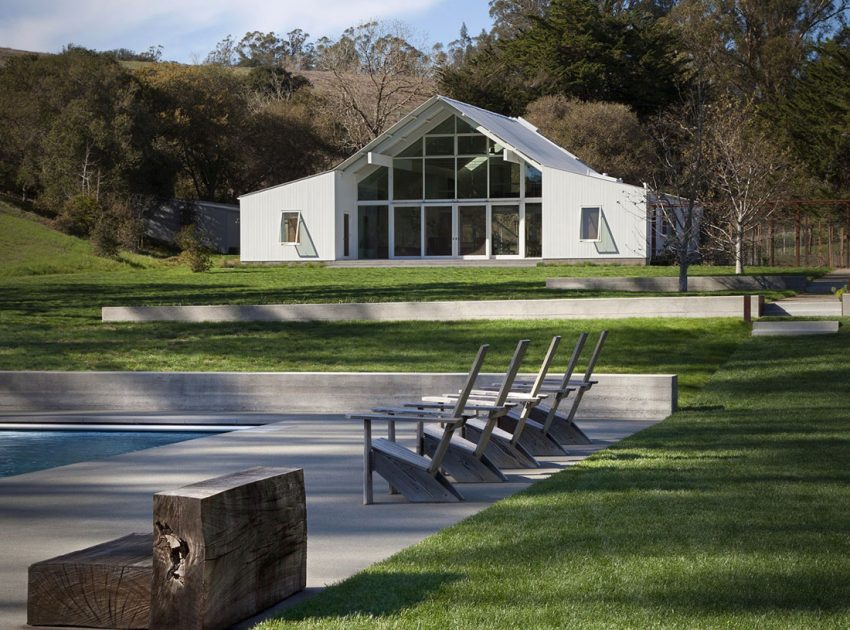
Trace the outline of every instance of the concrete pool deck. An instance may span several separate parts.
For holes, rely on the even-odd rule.
[[[493,503],[656,422],[652,421],[592,420],[578,423],[594,441],[590,446],[571,448],[569,457],[543,458],[544,468],[509,475],[508,484],[465,484],[459,487],[468,501],[455,504],[409,504],[401,498],[385,495],[386,484],[376,482],[376,505],[362,506],[362,425],[339,416],[302,416],[280,416],[280,422],[92,461],[0,479],[0,532],[5,548],[0,560],[0,629],[26,629],[27,568],[32,563],[132,533],[151,531],[152,494],[252,466],[276,466],[304,468],[308,511],[308,591],[281,604],[287,606],[489,506]],[[408,443],[412,436],[400,432],[399,441]]]

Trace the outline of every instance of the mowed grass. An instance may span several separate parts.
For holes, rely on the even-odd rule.
[[[685,403],[749,333],[746,324],[728,319],[694,321],[686,319],[586,321],[355,322],[182,324],[176,323],[110,324],[65,318],[63,325],[44,315],[31,325],[0,323],[0,369],[208,371],[466,371],[480,343],[492,344],[485,371],[504,371],[518,339],[531,338],[526,370],[535,371],[553,335],[562,334],[565,344],[555,368],[563,370],[572,344],[580,331],[612,331],[596,370],[602,372],[679,373],[680,395]]]
[[[306,628],[850,628],[850,418],[845,386],[850,380],[850,336],[846,320],[839,336],[799,338],[756,338],[743,343],[688,408],[661,423],[462,522],[331,588],[285,613],[284,620],[262,623],[260,629]]]
[[[7,237],[19,244],[26,257],[48,267],[55,241],[72,253],[75,262],[55,263],[68,273],[33,276],[25,265],[10,264],[15,254],[0,249],[0,261],[20,275],[0,277],[0,370],[273,370],[450,370],[465,371],[477,345],[485,341],[494,347],[487,369],[502,371],[518,338],[527,337],[533,340],[529,363],[539,362],[552,334],[562,334],[568,344],[580,330],[612,329],[612,338],[597,369],[607,371],[679,373],[684,401],[688,399],[746,335],[746,327],[732,321],[655,320],[566,322],[532,321],[381,323],[377,322],[201,324],[158,323],[146,324],[105,324],[100,321],[100,307],[111,305],[296,303],[313,302],[542,298],[572,294],[545,290],[545,278],[555,275],[675,274],[675,269],[664,267],[568,266],[517,268],[489,267],[387,268],[337,268],[310,266],[216,268],[209,273],[193,274],[186,269],[149,258],[130,259],[130,264],[96,258],[86,242],[57,233],[15,209],[0,215],[10,220]],[[698,272],[728,272],[728,268],[699,268]]]
[[[116,270],[124,266],[119,262],[98,257],[93,254],[91,246],[88,242],[64,235],[37,221],[0,200],[0,273],[0,279],[18,276],[51,274],[88,271],[105,272]]]

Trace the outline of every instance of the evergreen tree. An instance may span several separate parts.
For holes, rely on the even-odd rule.
[[[773,111],[774,116],[780,120],[785,132],[797,155],[803,159],[809,169],[823,184],[829,196],[845,196],[850,193],[850,30],[846,30],[834,39],[821,47],[816,57],[804,65],[801,76],[792,83],[788,94]]]

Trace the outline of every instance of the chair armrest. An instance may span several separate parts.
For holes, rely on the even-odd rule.
[[[433,408],[440,409],[452,408],[456,403],[457,399],[450,396],[429,396],[423,398],[423,402],[412,402],[402,403],[402,406],[411,410],[410,413],[419,413],[419,411],[413,412],[413,408],[423,408],[423,410],[428,410]],[[494,406],[485,400],[481,401],[468,401],[463,410],[464,412],[471,411],[486,411],[488,412],[504,408],[509,409],[517,405],[509,401],[502,406]]]
[[[466,422],[467,417],[455,417],[451,416],[439,417],[434,418],[430,417],[391,415],[376,413],[366,413],[362,414],[346,414],[347,419],[360,421],[367,420],[375,421],[398,422],[420,423],[424,422],[433,423],[462,424]]]
[[[547,397],[545,394],[533,396],[524,392],[510,391],[507,397],[507,401],[514,404],[539,401]],[[488,399],[497,397],[497,392],[492,392],[488,390],[473,390],[470,394],[470,399]],[[447,400],[457,400],[458,394],[445,394],[439,397],[435,396],[423,397],[423,399],[432,402]]]
[[[571,387],[561,388],[557,386],[543,386],[540,391],[545,392],[548,394],[557,394],[564,395],[576,390],[576,387]]]
[[[451,417],[451,415],[439,409],[416,409],[403,406],[401,407],[380,407],[372,408],[371,411],[377,413],[387,415],[399,414],[411,416],[414,415],[422,417],[424,419]]]

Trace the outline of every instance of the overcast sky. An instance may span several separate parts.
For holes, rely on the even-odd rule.
[[[163,45],[163,59],[185,62],[203,59],[219,40],[231,33],[237,40],[246,32],[256,30],[283,33],[298,28],[310,33],[312,41],[325,34],[335,38],[345,28],[373,18],[406,22],[416,34],[417,43],[447,42],[456,39],[462,22],[466,22],[472,36],[490,26],[487,0],[277,0],[144,0],[133,2],[122,0],[0,0],[0,46],[34,51],[59,52],[64,45],[71,43],[100,50],[123,48],[144,51],[154,45]]]

